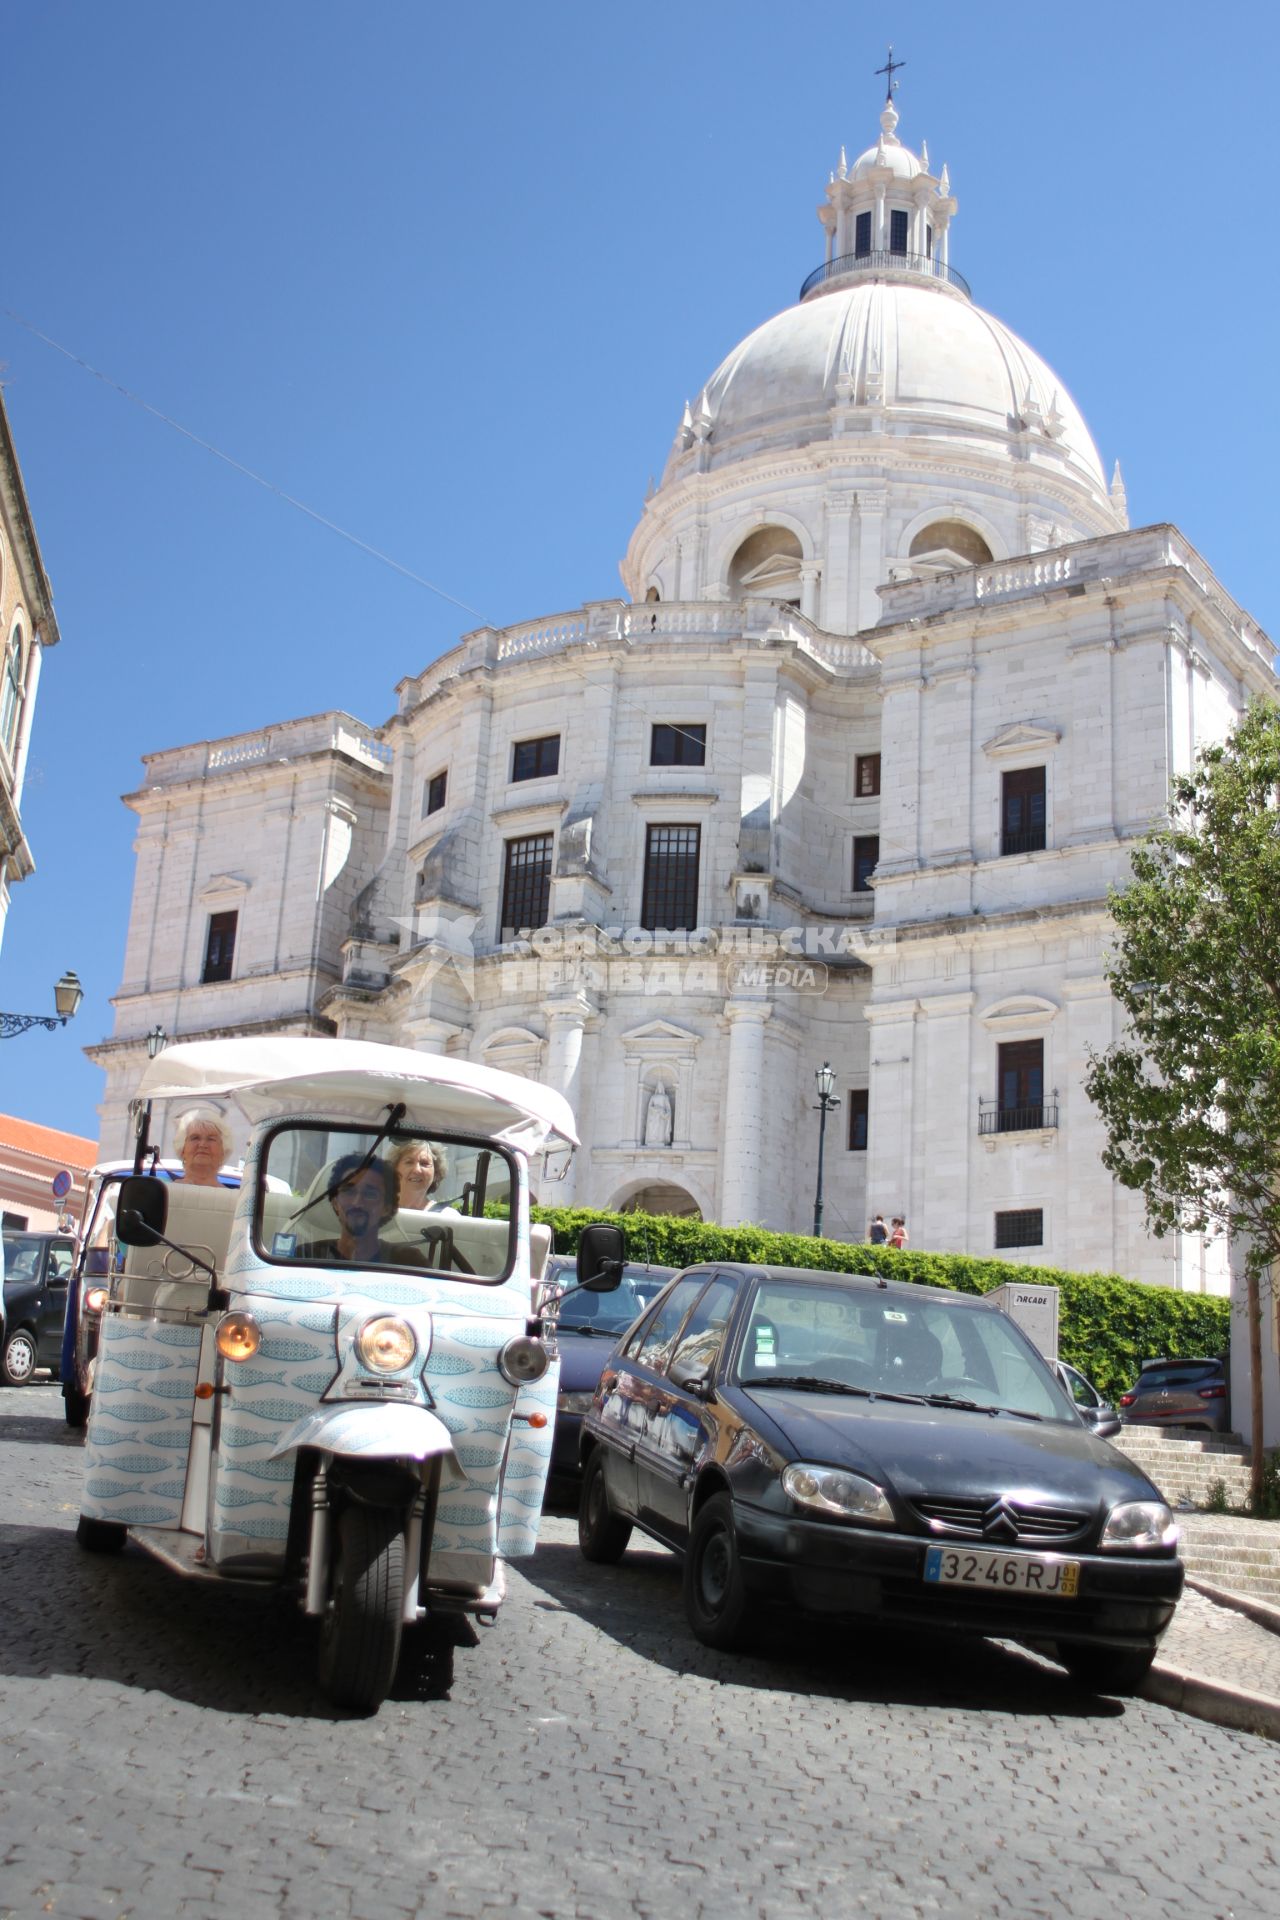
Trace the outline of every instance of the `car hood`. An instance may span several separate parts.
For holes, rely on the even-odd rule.
[[[568,1328],[558,1330],[557,1341],[560,1352],[560,1391],[583,1391],[596,1388],[605,1364],[614,1351],[620,1335],[580,1334]]]
[[[858,1471],[908,1499],[984,1498],[1007,1494],[1036,1504],[1102,1507],[1124,1500],[1161,1498],[1149,1480],[1126,1457],[1081,1425],[883,1401],[861,1402],[773,1389],[755,1395],[741,1389],[753,1425],[777,1428],[785,1452],[796,1458]]]

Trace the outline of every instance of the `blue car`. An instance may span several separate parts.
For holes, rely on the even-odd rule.
[[[606,1361],[620,1338],[655,1298],[677,1270],[669,1267],[627,1262],[617,1291],[606,1294],[574,1292],[565,1300],[558,1319],[557,1337],[562,1360],[550,1473],[550,1480],[578,1482],[580,1471],[578,1454],[583,1415],[591,1406]],[[544,1286],[572,1287],[577,1283],[573,1258],[552,1255],[544,1279]]]

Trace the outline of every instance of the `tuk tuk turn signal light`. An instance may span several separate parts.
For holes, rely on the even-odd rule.
[[[215,1332],[215,1343],[218,1353],[226,1360],[233,1362],[244,1362],[257,1353],[261,1343],[261,1330],[251,1314],[241,1311],[227,1313],[219,1322]]]

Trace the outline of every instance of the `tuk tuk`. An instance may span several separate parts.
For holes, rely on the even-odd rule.
[[[400,1674],[424,1661],[452,1616],[495,1617],[504,1593],[503,1561],[533,1553],[551,1449],[558,1376],[553,1300],[535,1313],[532,1294],[549,1249],[549,1230],[530,1228],[528,1158],[545,1147],[577,1144],[565,1099],[537,1083],[465,1062],[370,1042],[259,1037],[173,1045],[146,1067],[139,1100],[234,1101],[252,1128],[239,1192],[135,1174],[120,1185],[92,1393],[78,1539],[89,1552],[116,1552],[129,1538],[186,1577],[282,1586],[319,1626],[319,1682],[335,1705],[373,1712]],[[610,1228],[587,1231],[578,1283],[603,1292],[618,1284],[622,1236]],[[407,1153],[436,1170],[430,1200],[402,1207],[395,1162]]]

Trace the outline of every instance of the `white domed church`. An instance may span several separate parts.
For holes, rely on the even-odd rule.
[[[259,1031],[344,1034],[456,1054],[550,1082],[571,1099],[584,1143],[571,1169],[538,1175],[541,1199],[810,1230],[818,1175],[817,1071],[829,1062],[840,1104],[825,1125],[823,1231],[862,1240],[872,1213],[905,1217],[912,1245],[1111,1271],[1188,1290],[1228,1290],[1220,1246],[1149,1239],[1140,1207],[1101,1167],[1102,1128],[1080,1084],[1090,1048],[1106,1046],[1119,1018],[1103,979],[1107,893],[1198,745],[1223,736],[1252,694],[1274,692],[1271,644],[1172,525],[1130,529],[1118,465],[1110,484],[1086,424],[1058,374],[974,300],[949,255],[956,201],[948,177],[900,142],[890,101],[875,145],[831,176],[820,212],[826,255],[790,306],[735,347],[688,406],[621,566],[626,597],[472,634],[398,688],[398,711],[379,729],[334,712],[149,756],[138,792],[137,876],[115,1036],[90,1051],[106,1071],[103,1150],[122,1151],[149,1030],[190,1038]]]

